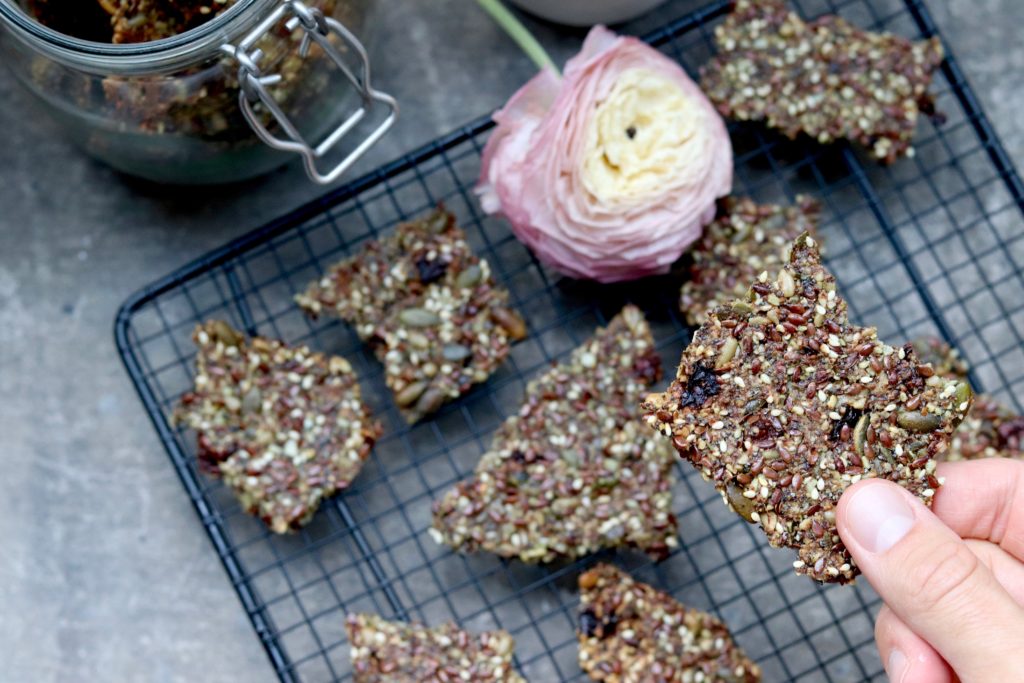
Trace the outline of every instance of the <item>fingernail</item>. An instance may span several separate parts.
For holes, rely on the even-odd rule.
[[[886,672],[891,683],[902,683],[906,675],[909,668],[909,663],[906,656],[899,649],[894,649],[890,653],[886,667]]]
[[[901,493],[894,486],[880,482],[870,482],[855,493],[847,508],[847,519],[851,532],[860,545],[870,552],[877,553],[885,552],[903,538],[914,524],[914,512]]]

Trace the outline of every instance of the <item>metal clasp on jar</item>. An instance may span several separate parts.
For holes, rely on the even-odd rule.
[[[397,118],[399,108],[394,98],[373,88],[371,84],[369,59],[365,49],[356,37],[340,22],[297,0],[286,0],[236,45],[225,44],[221,48],[239,63],[238,77],[240,85],[239,105],[248,123],[259,138],[272,148],[301,154],[308,177],[318,184],[330,184],[339,177],[391,128]],[[268,87],[280,82],[282,77],[277,74],[264,74],[258,65],[264,53],[254,45],[286,17],[286,28],[292,30],[301,27],[304,32],[299,48],[299,56],[307,58],[312,41],[316,43],[341,71],[360,97],[360,108],[349,115],[315,147],[306,140],[269,91]],[[387,108],[387,114],[383,121],[334,167],[324,173],[320,171],[318,162],[334,149],[377,104]],[[329,39],[332,33],[340,38],[356,57],[360,65],[358,77],[345,61],[340,51]],[[286,137],[274,136],[254,108],[257,101],[273,116]]]

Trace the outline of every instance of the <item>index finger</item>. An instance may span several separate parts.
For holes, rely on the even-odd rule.
[[[941,463],[938,467],[938,474],[946,479],[935,495],[932,510],[946,525],[963,538],[986,540],[997,544],[1016,559],[1024,561],[1024,462],[1003,457],[964,462]]]

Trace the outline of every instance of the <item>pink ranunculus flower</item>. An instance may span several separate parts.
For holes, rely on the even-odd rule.
[[[614,282],[662,273],[699,237],[704,227],[715,215],[715,199],[730,193],[732,181],[732,147],[724,123],[709,101],[679,65],[638,39],[618,36],[600,25],[590,31],[579,54],[567,62],[563,78],[546,69],[523,86],[493,118],[498,123],[483,152],[482,169],[477,191],[485,212],[505,215],[515,234],[544,262],[572,277]]]

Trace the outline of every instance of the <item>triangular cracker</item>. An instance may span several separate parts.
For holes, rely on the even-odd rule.
[[[673,455],[663,442],[645,436],[638,406],[648,386],[660,377],[661,366],[647,322],[639,309],[630,305],[590,340],[572,352],[570,359],[529,382],[523,407],[501,427],[472,477],[462,482],[435,504],[433,537],[463,551],[482,550],[535,563],[577,557],[605,548],[631,546],[662,557],[677,545],[676,522],[671,510]]]

